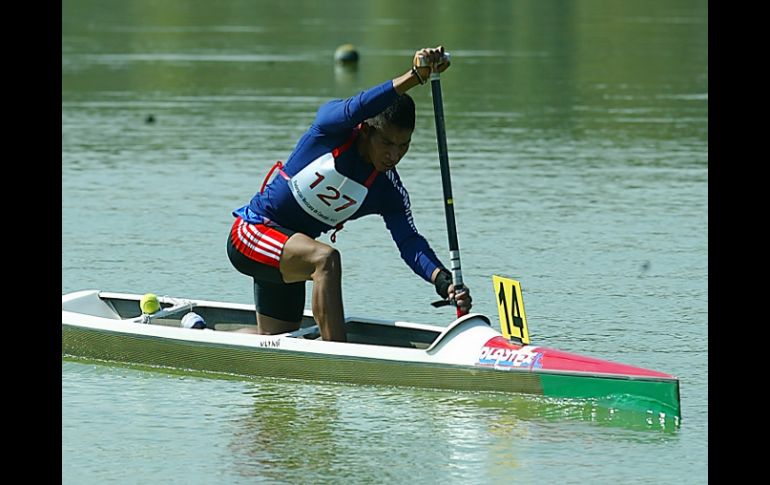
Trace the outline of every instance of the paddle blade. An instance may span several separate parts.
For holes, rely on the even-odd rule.
[[[520,283],[515,280],[495,275],[493,275],[493,286],[498,307],[498,309],[501,332],[506,339],[519,341],[524,344],[530,344],[529,334],[524,307]]]

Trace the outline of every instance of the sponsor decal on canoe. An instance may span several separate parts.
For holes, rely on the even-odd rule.
[[[276,339],[274,340],[264,340],[259,342],[259,346],[262,347],[273,347],[275,348],[280,347],[280,340]]]
[[[494,337],[488,341],[482,346],[477,363],[476,365],[494,367],[500,369],[524,368],[529,369],[538,368],[542,368],[542,352],[536,351],[537,347],[525,346],[521,347],[510,343],[505,339],[501,337]]]

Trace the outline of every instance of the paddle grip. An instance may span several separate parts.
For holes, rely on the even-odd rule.
[[[424,56],[420,55],[418,55],[418,66],[415,67],[432,67],[428,61]],[[449,52],[445,52],[443,56],[442,57],[442,62],[440,63],[447,62],[451,62],[451,56]]]

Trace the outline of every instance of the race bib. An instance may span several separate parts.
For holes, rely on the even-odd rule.
[[[368,188],[339,173],[334,166],[335,159],[331,153],[327,153],[316,159],[291,178],[288,183],[292,194],[297,202],[303,210],[316,219],[331,226],[335,226],[353,215],[358,209],[368,193]]]

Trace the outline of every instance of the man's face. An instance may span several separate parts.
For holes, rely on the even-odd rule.
[[[368,151],[372,162],[375,168],[380,172],[385,172],[395,167],[408,151],[411,140],[412,131],[389,125],[387,125],[381,129],[376,129],[370,126],[367,133]]]

